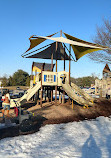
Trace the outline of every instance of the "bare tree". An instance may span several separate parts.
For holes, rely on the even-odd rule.
[[[110,48],[111,48],[111,20],[107,19],[109,20],[104,19],[103,22],[103,26],[99,27],[97,25],[97,30],[96,35],[93,40],[94,42],[100,45],[107,46]],[[101,62],[111,64],[111,49],[108,49],[108,50],[93,52],[94,53],[89,53],[88,56],[89,58],[97,62]]]

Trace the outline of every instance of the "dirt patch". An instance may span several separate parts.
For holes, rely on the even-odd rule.
[[[40,105],[36,105],[32,107],[31,106],[28,110],[34,113],[35,116],[40,115],[46,118],[47,120],[47,122],[55,122],[51,120],[67,120],[78,121],[87,119],[91,119],[95,118],[99,116],[107,116],[111,115],[111,100],[102,100],[98,99],[94,105],[94,106],[87,108],[84,109],[83,106],[77,105],[75,103],[72,110],[72,105],[67,102],[64,104],[59,104],[59,102],[57,106],[56,106],[53,101],[52,105],[51,103],[44,103],[42,108],[41,109]]]

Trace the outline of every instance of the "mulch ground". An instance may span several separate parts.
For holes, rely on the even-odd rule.
[[[83,106],[82,106],[75,104],[74,105],[72,110],[72,105],[67,102],[62,105],[62,104],[55,106],[53,101],[53,103],[51,103],[47,102],[43,104],[43,106],[41,109],[40,105],[35,105],[34,103],[30,102],[26,104],[25,104],[23,108],[28,110],[29,111],[34,113],[34,116],[31,121],[31,126],[30,130],[23,132],[25,131],[20,130],[20,126],[18,125],[13,127],[9,127],[1,129],[0,130],[0,139],[7,137],[11,137],[20,135],[33,133],[38,131],[39,130],[41,126],[43,126],[47,124],[55,124],[66,123],[76,121],[80,121],[94,119],[100,116],[102,116],[109,117],[111,114],[111,100],[101,99],[97,99],[95,104],[94,105],[94,106],[84,109]],[[14,113],[13,112],[13,108],[11,111],[11,121],[14,122],[16,118]],[[1,123],[4,123],[2,122],[4,121],[0,120]]]
[[[102,116],[109,117],[111,114],[111,100],[104,100],[104,99],[102,100],[98,99],[93,107],[91,107],[84,109],[82,106],[74,105],[74,107],[72,110],[72,106],[68,104],[68,105],[66,104],[65,108],[68,108],[69,111],[69,108],[71,112],[72,111],[71,115],[67,115],[62,117],[57,118],[53,118],[45,120],[43,123],[44,124],[55,124],[66,123],[70,122],[77,121],[89,120],[94,119],[100,116]]]

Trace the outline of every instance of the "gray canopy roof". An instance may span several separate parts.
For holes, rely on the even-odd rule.
[[[65,60],[69,60],[70,59],[71,60],[69,56],[67,54],[65,50],[62,45],[62,43],[58,42],[57,43],[57,52],[56,49],[56,42],[55,42],[51,44],[47,47],[47,48],[40,52],[33,55],[27,56],[25,57],[28,58],[36,58],[47,59],[51,59],[53,53],[53,59],[57,60],[55,59],[60,60],[64,60],[64,56],[65,56]],[[64,53],[65,51],[65,55]]]

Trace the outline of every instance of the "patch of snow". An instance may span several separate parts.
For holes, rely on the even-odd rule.
[[[110,158],[111,156],[111,118],[105,117],[99,117],[95,120],[89,121],[86,120],[82,122],[74,122],[65,124],[61,124],[47,125],[41,128],[39,132],[33,134],[27,135],[11,138],[7,138],[0,140],[0,158],[31,158]]]

